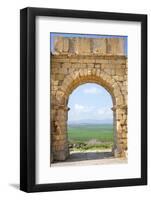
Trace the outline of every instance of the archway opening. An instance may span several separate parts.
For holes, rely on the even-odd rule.
[[[112,112],[113,103],[112,98],[109,92],[102,86],[95,83],[86,83],[82,84],[74,89],[70,95],[68,101],[68,105],[69,109],[68,114],[67,128],[68,140],[68,145],[70,156],[74,156],[78,159],[88,159],[86,160],[101,158],[112,157],[113,154],[112,151],[115,144],[114,121],[113,110]]]

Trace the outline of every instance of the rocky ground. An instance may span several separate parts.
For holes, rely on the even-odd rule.
[[[113,157],[112,152],[109,150],[104,151],[106,152],[99,150],[101,151],[90,151],[92,152],[87,151],[83,152],[79,151],[70,152],[70,156],[69,157],[66,161],[60,162],[56,162],[51,164],[51,167],[71,166],[73,166],[92,165],[110,164],[118,164],[127,163],[127,160],[122,158],[117,158]]]

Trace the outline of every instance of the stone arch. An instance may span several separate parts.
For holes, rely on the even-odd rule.
[[[83,84],[89,82],[96,83],[100,85],[106,89],[110,94],[112,98],[113,102],[113,105],[119,105],[117,106],[123,105],[124,101],[124,98],[121,91],[120,87],[115,79],[111,76],[102,70],[93,68],[95,69],[91,69],[87,70],[88,69],[82,69],[78,70],[73,73],[68,75],[64,80],[58,92],[58,99],[62,100],[63,103],[63,97],[65,101],[67,96],[68,97],[71,93],[78,85]],[[60,95],[61,93],[61,97]]]
[[[54,130],[53,133],[52,156],[53,160],[65,160],[69,154],[67,136],[67,127],[68,109],[67,105],[69,96],[75,88],[82,84],[87,83],[96,83],[104,87],[110,94],[112,98],[113,104],[113,109],[112,107],[113,112],[114,124],[114,145],[113,152],[116,157],[125,157],[127,148],[127,132],[125,124],[124,119],[126,120],[127,112],[127,107],[123,105],[125,105],[125,100],[122,93],[120,86],[116,80],[112,76],[100,69],[94,69],[96,68],[88,69],[79,69],[74,71],[74,72],[67,75],[58,89],[55,94],[55,101],[53,117],[54,118],[53,123]]]

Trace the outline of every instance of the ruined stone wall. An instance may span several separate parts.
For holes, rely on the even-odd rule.
[[[118,55],[120,56],[125,55],[125,51],[124,46],[125,39],[121,37],[122,38],[105,38],[107,37],[101,38],[82,38],[76,37],[78,38],[72,38],[60,37],[56,36],[54,39],[54,45],[53,54],[59,55],[57,54],[67,55],[71,55],[75,54],[82,55],[88,55],[92,54],[99,55]]]
[[[60,37],[55,39],[55,43],[53,52],[51,55],[51,157],[52,161],[55,160],[65,160],[68,156],[69,152],[68,148],[67,131],[68,105],[68,100],[69,96],[75,88],[84,83],[96,83],[104,87],[111,95],[113,102],[114,130],[114,145],[113,149],[115,157],[125,157],[127,149],[127,59],[125,54],[124,56],[124,40],[121,38],[103,38],[99,39],[79,38],[64,38]]]

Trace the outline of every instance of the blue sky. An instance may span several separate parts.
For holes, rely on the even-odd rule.
[[[113,107],[111,95],[108,93],[106,89],[105,89],[101,86],[97,84],[91,83],[87,83],[82,85],[81,85],[75,89],[72,93],[69,98],[68,106],[70,109],[68,113],[68,121],[87,120],[87,119],[96,120],[102,120],[111,121],[113,117],[113,113],[111,109]]]

